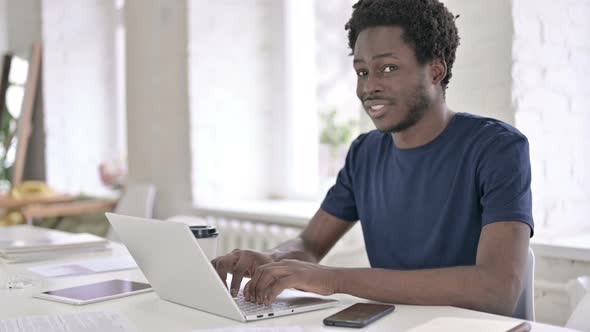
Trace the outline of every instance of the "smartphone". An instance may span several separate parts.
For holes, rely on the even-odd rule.
[[[335,314],[324,319],[323,324],[329,326],[362,328],[395,310],[395,306],[391,304],[361,303],[357,303]]]
[[[74,287],[55,290],[34,294],[33,297],[71,304],[80,305],[128,296],[148,292],[152,290],[150,284],[117,279]]]

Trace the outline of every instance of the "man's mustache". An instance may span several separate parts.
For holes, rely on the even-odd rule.
[[[368,101],[375,100],[384,100],[389,101],[390,104],[394,105],[397,103],[395,98],[378,95],[373,95],[369,96],[361,98],[361,100],[363,104]]]

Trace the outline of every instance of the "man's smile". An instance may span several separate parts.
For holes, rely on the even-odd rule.
[[[370,116],[372,118],[377,119],[383,116],[391,107],[391,102],[380,99],[376,99],[374,100],[365,100],[364,105],[365,109]]]

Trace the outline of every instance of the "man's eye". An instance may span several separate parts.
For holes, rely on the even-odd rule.
[[[364,70],[357,70],[356,72],[358,77],[363,77],[367,76],[367,72]]]
[[[395,65],[388,65],[383,68],[383,72],[388,73],[392,72],[398,69],[399,67]]]

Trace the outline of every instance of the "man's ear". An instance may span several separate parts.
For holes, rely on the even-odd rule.
[[[438,85],[447,75],[447,65],[445,61],[441,58],[436,58],[438,59],[433,60],[430,66],[431,72],[432,81],[433,85]]]

